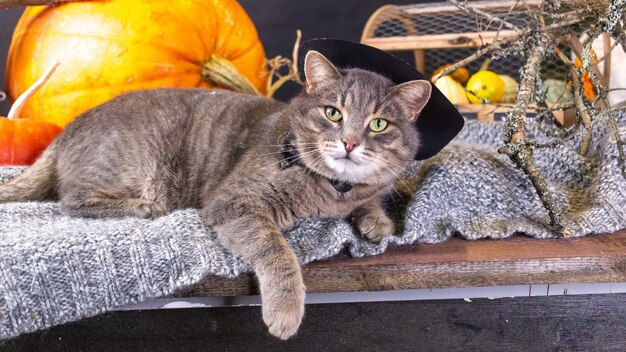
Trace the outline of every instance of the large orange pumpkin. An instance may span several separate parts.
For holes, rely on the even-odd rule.
[[[264,92],[267,78],[264,51],[253,24],[241,6],[235,0],[112,0],[69,3],[55,6],[27,7],[15,30],[7,64],[8,93],[11,98],[17,97],[33,83],[53,61],[61,63],[56,73],[43,89],[32,97],[24,108],[21,117],[49,122],[63,127],[81,113],[120,94],[131,90],[164,87],[210,87],[216,85],[206,81],[207,73],[225,68],[236,70],[253,90]]]

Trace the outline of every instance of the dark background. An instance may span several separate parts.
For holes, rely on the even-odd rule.
[[[10,9],[0,10],[0,91],[5,91],[5,77],[6,61],[9,47],[13,30],[22,12],[21,9],[16,8],[14,9]],[[2,101],[0,104],[0,116],[5,116],[8,111],[9,105],[7,101]]]
[[[240,4],[244,7],[256,26],[261,40],[266,50],[267,57],[273,57],[279,55],[290,57],[295,39],[296,30],[301,29],[303,33],[303,40],[318,37],[329,37],[355,41],[359,41],[362,29],[370,15],[379,7],[388,3],[384,1],[362,0],[325,0],[303,1],[275,0],[239,0]],[[0,86],[4,91],[6,59],[13,29],[23,9],[16,9],[0,10]],[[285,99],[292,95],[296,88],[292,85],[283,87],[277,94],[277,98]],[[399,5],[426,1],[420,0],[396,0],[392,3]],[[0,102],[0,115],[6,114],[10,105],[6,102]]]

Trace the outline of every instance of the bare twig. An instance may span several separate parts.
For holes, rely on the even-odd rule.
[[[612,107],[612,110],[619,110],[626,109],[626,101],[624,101]]]
[[[267,83],[267,92],[266,96],[270,98],[275,94],[276,90],[289,80],[292,80],[301,85],[305,83],[302,81],[298,71],[298,52],[302,34],[300,30],[296,30],[296,39],[292,53],[292,60],[281,56],[277,56],[267,61],[268,65],[270,68],[269,77]],[[284,66],[288,70],[287,74],[281,74],[280,71]]]
[[[523,170],[527,174],[549,215],[551,228],[557,233],[563,236],[567,236],[568,232],[562,224],[562,215],[549,189],[547,184],[533,158],[533,144],[528,142],[526,132],[526,110],[533,97],[537,74],[549,43],[543,36],[539,35],[534,38],[530,48],[530,54],[521,72],[522,76],[514,108],[508,113],[505,126],[506,134],[508,140],[505,145],[499,149],[499,153],[505,153],[510,157],[514,164]]]
[[[617,28],[613,35],[611,35],[614,41],[611,46],[609,52],[612,52],[619,45],[623,46],[622,47],[622,48],[626,48],[626,32],[622,31],[622,27],[621,25],[617,27]]]
[[[498,50],[507,45],[518,40],[520,35],[517,35],[501,41],[495,40],[489,45],[480,48],[472,54],[463,59],[456,62],[447,67],[437,74],[433,76],[432,80],[434,83],[437,79],[450,73],[461,67],[465,66],[481,58],[487,54],[493,51]]]
[[[604,77],[604,82],[606,88],[610,87],[610,81],[611,61],[611,56],[613,48],[611,45],[611,36],[606,32],[602,34],[603,40],[603,54],[602,58],[604,62],[604,69],[602,73]]]
[[[599,27],[590,33],[590,40],[588,40],[583,51],[583,56],[581,59],[584,69],[588,72],[594,87],[600,100],[602,103],[602,108],[608,119],[610,128],[617,145],[618,157],[618,163],[622,174],[626,179],[626,159],[624,150],[625,144],[621,137],[616,117],[614,111],[611,107],[608,97],[607,87],[604,87],[598,76],[591,68],[594,64],[592,59],[591,48],[594,40],[602,34],[602,29]]]
[[[432,78],[433,83],[439,78],[448,74],[459,68],[467,65],[476,60],[477,60],[494,51],[502,50],[503,48],[523,41],[523,39],[530,35],[534,29],[532,28],[526,28],[521,33],[505,39],[501,40],[494,39],[492,43],[477,50],[472,54],[447,67]],[[567,27],[581,23],[584,20],[580,18],[569,18],[561,22],[540,27],[537,31],[540,32],[549,32],[555,30],[562,30]]]
[[[576,35],[571,34],[566,36],[567,42],[569,46],[572,50],[576,56],[582,59],[583,55],[583,45],[591,44],[594,41],[589,41],[589,37],[585,39],[584,43],[581,43],[579,39]],[[590,68],[598,76],[600,80],[605,86],[608,84],[608,80],[605,78],[604,74],[600,72],[595,62]]]
[[[587,107],[583,99],[583,89],[580,84],[581,79],[576,70],[572,68],[571,73],[575,104],[576,105],[579,119],[584,128],[581,144],[579,152],[581,156],[587,156],[593,136],[593,132],[591,116]]]
[[[490,14],[481,10],[468,5],[467,3],[461,3],[455,0],[448,0],[448,2],[454,5],[460,9],[471,15],[477,15],[483,17],[487,19],[491,22],[497,22],[501,24],[510,29],[513,29],[519,33],[522,31],[518,27],[511,23],[507,21],[496,16]]]
[[[614,38],[616,42],[615,46],[617,43],[621,44],[622,48],[626,51],[626,32],[623,24],[621,22],[616,28],[614,32],[613,38]]]
[[[539,148],[551,148],[579,137],[583,138],[579,151],[584,155],[588,153],[592,138],[594,116],[608,115],[612,132],[619,148],[621,172],[626,174],[624,166],[624,143],[620,137],[614,112],[619,109],[626,109],[626,103],[610,108],[607,96],[609,90],[608,83],[592,58],[591,45],[599,32],[606,31],[613,34],[614,39],[626,46],[626,37],[621,30],[626,19],[624,12],[626,0],[551,0],[543,2],[540,9],[531,8],[526,0],[520,0],[527,8],[526,12],[531,22],[520,30],[515,36],[500,40],[496,39],[489,45],[480,48],[471,55],[441,71],[433,80],[438,78],[487,55],[499,55],[513,49],[526,54],[526,60],[521,73],[521,80],[515,105],[505,120],[506,144],[498,150],[508,155],[514,163],[526,173],[548,212],[551,227],[556,232],[568,237],[569,231],[562,225],[562,215],[550,191],[533,158],[533,150]],[[540,142],[530,139],[526,133],[526,122],[530,120],[526,113],[533,96],[538,105],[538,119],[549,115],[553,108],[547,107],[544,97],[534,94],[535,91],[541,91],[539,72],[541,64],[547,52],[553,49],[570,69],[570,78],[575,101],[567,105],[576,107],[578,120],[573,127],[566,129],[564,133],[552,133],[553,139],[546,142]],[[563,43],[562,36],[568,37],[573,50],[583,62],[583,69],[574,66],[571,59],[557,49],[557,42]],[[597,92],[597,104],[584,94],[583,87],[588,90],[587,73],[592,80],[594,88]],[[465,2],[460,7],[469,13],[494,21],[502,20],[500,17],[485,15],[471,9]],[[586,29],[591,29],[592,34],[581,44],[577,35]],[[450,2],[457,6],[460,0]]]
[[[541,143],[534,141],[530,141],[528,142],[529,146],[533,148],[534,149],[549,148],[553,148],[557,146],[561,145],[565,143],[564,139],[557,138],[559,139],[554,139],[548,142]]]
[[[582,79],[578,73],[577,70],[571,60],[559,50],[555,50],[558,56],[570,69],[570,73],[572,80],[574,99],[575,105],[577,109],[577,115],[584,128],[583,136],[579,153],[584,157],[588,152],[592,138],[592,121],[587,107],[584,102],[581,84]]]
[[[603,20],[601,24],[604,32],[612,32],[619,22],[619,21],[623,19],[624,15],[624,9],[626,6],[626,0],[610,0],[610,4],[608,9],[608,13],[607,17]]]

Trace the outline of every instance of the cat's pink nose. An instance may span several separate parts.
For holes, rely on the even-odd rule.
[[[342,140],[346,150],[349,154],[359,143],[358,142],[351,138],[346,138],[348,139]]]

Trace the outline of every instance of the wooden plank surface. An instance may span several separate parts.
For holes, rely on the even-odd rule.
[[[454,238],[439,244],[405,245],[391,247],[381,255],[362,258],[353,258],[345,254],[337,256],[329,260],[314,262],[304,266],[303,273],[308,292],[339,292],[486,286],[532,284],[626,282],[626,230],[612,234],[596,235],[581,238],[540,240],[521,236],[500,240],[487,240],[471,241]],[[259,294],[253,274],[243,274],[233,279],[211,276],[199,284],[178,292],[175,296],[229,296]]]
[[[461,114],[467,116],[470,114],[476,114],[476,119],[487,122],[494,121],[495,114],[505,114],[512,111],[514,104],[510,103],[499,103],[497,104],[465,104],[455,105]],[[552,111],[552,115],[559,124],[566,127],[570,127],[576,122],[576,111],[573,107],[569,109],[559,110]],[[537,107],[531,104],[526,110],[527,113],[534,114],[537,112],[536,108]],[[556,105],[551,106],[556,108]]]
[[[132,351],[256,351],[394,351],[585,351],[624,351],[626,344],[626,294],[524,297],[496,299],[448,300],[327,304],[308,305],[299,333],[292,339],[284,341],[271,337],[262,321],[260,307],[243,307],[151,310],[145,311],[118,311],[36,333],[21,336],[14,340],[0,342],[0,350],[13,352]]]
[[[439,49],[462,48],[476,48],[491,43],[496,39],[501,40],[515,36],[517,32],[510,30],[502,30],[498,32],[494,31],[440,34],[422,35],[410,35],[399,37],[383,37],[367,38],[362,40],[363,44],[369,45],[385,51],[397,51],[423,49]]]
[[[518,1],[498,0],[492,0],[490,1],[473,1],[471,7],[475,9],[494,12],[499,11],[503,11],[508,12],[511,8],[516,11],[524,10],[528,7],[537,7],[541,5],[542,0],[527,0],[523,2]],[[429,3],[416,6],[412,5],[398,7],[404,12],[418,17],[420,16],[436,14],[437,15],[449,13],[465,13],[459,7],[443,2],[437,3]]]

